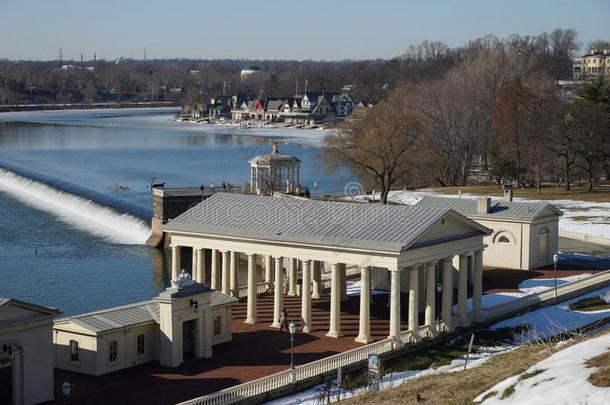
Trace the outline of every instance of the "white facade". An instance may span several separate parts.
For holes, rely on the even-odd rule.
[[[52,339],[52,319],[59,311],[11,299],[0,299],[0,404],[5,405],[26,405],[53,400],[54,396],[53,381],[53,373],[54,361]]]
[[[169,288],[153,300],[77,316],[56,321],[53,328],[56,360],[58,368],[96,376],[152,361],[158,361],[163,365],[171,367],[179,366],[187,357],[198,358],[208,358],[212,356],[212,346],[231,340],[231,306],[236,300],[198,283],[180,288]],[[115,323],[122,319],[132,319],[116,327],[104,327]]]

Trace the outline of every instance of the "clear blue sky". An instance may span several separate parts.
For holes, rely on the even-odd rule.
[[[112,59],[119,56],[141,58],[146,47],[148,58],[172,58],[325,59],[340,59],[387,58],[401,54],[409,45],[425,40],[439,40],[456,47],[471,39],[491,33],[502,37],[512,33],[535,34],[558,27],[576,29],[583,44],[595,39],[610,39],[610,0],[308,0],[304,1],[250,0],[175,0],[0,0],[0,58],[19,59],[56,59],[61,46],[65,59],[78,59],[82,50],[88,60],[96,51],[98,58]]]

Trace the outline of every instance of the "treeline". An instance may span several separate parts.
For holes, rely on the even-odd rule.
[[[553,50],[563,43],[560,53],[540,52],[540,42],[544,37],[512,37],[502,41],[492,38],[474,41],[454,64],[442,74],[406,84],[394,90],[387,99],[378,104],[365,115],[347,121],[338,133],[326,139],[325,156],[331,170],[339,166],[348,166],[370,186],[381,190],[382,201],[386,201],[388,191],[393,188],[429,185],[454,186],[472,183],[474,173],[481,179],[493,180],[500,186],[508,184],[519,187],[538,187],[539,193],[545,182],[570,189],[574,175],[586,178],[590,192],[601,178],[610,179],[610,84],[602,77],[586,81],[576,89],[577,96],[565,98],[557,82],[565,67],[561,55],[570,55],[574,50],[575,34],[569,31],[554,31]]]
[[[203,102],[222,93],[277,97],[293,96],[296,91],[303,91],[306,81],[309,91],[337,91],[347,84],[353,85],[353,97],[374,103],[385,98],[390,91],[406,83],[415,83],[439,77],[483,52],[501,49],[527,58],[533,66],[555,79],[571,78],[572,58],[578,48],[577,35],[574,30],[557,30],[536,36],[513,36],[503,39],[490,36],[471,41],[461,47],[451,48],[444,43],[426,41],[409,47],[404,54],[390,60],[302,61],[272,60],[255,61],[237,60],[140,60],[120,59],[116,61],[52,61],[48,62],[0,61],[0,104],[13,104],[122,101],[138,102],[172,101],[178,103]],[[241,81],[240,70],[251,63],[261,67],[261,73]]]

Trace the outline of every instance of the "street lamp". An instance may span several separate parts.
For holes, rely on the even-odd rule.
[[[290,368],[294,370],[294,336],[296,331],[296,327],[293,322],[291,322],[288,327],[290,334],[291,349],[291,353]]]
[[[557,266],[559,258],[557,253],[556,252],[553,256],[554,268],[554,298],[557,298]]]
[[[65,381],[62,385],[62,391],[64,398],[64,403],[68,403],[69,397],[71,393],[72,384],[66,380]]]

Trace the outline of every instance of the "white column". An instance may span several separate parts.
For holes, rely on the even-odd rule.
[[[459,254],[459,263],[458,286],[458,302],[457,311],[459,323],[460,326],[467,326],[467,295],[468,259],[468,254]]]
[[[196,281],[197,280],[196,276],[197,262],[196,248],[194,247],[192,247],[192,259],[191,274],[191,278]]]
[[[355,340],[358,342],[367,344],[373,341],[373,339],[370,333],[370,299],[371,295],[370,274],[370,268],[367,266],[361,266],[361,279],[360,283],[361,287],[360,294],[360,305],[359,328],[359,333]]]
[[[265,255],[265,282],[270,283],[273,281],[272,270],[273,272],[273,266],[272,261],[273,259],[271,255]]]
[[[416,265],[409,269],[409,281],[408,312],[408,329],[417,335],[419,327],[419,314],[418,307],[419,297],[418,299],[419,291],[419,272],[420,266]]]
[[[256,189],[260,190],[260,170],[258,166],[257,165],[255,169],[256,177]]]
[[[453,259],[454,258],[451,257],[443,259],[443,268],[442,291],[442,318],[449,332],[452,330],[452,324],[453,290]]]
[[[196,259],[197,263],[196,270],[196,281],[199,283],[204,284],[206,283],[205,276],[205,258],[204,249],[200,248],[196,249]]]
[[[343,336],[341,331],[340,318],[340,309],[339,280],[340,282],[339,273],[339,264],[332,264],[331,269],[331,291],[330,314],[330,326],[329,331],[325,336],[333,337],[337,338]]]
[[[175,279],[180,271],[179,266],[180,268],[180,246],[172,246],[172,262],[171,275],[171,279]]]
[[[312,298],[317,299],[321,297],[322,293],[321,274],[322,274],[321,269],[321,262],[316,260],[315,259],[312,263]]]
[[[251,166],[251,174],[250,187],[251,191],[254,191],[255,187],[254,182],[254,168],[255,167]]]
[[[436,293],[435,289],[436,285],[435,278],[435,269],[436,261],[426,263],[425,267],[426,275],[426,296],[425,319],[425,325],[430,327],[430,332],[432,333],[437,332],[431,327],[435,324],[436,310],[435,306],[436,300]]]
[[[303,325],[303,332],[311,332],[313,329],[312,325],[311,312],[311,277],[310,260],[306,259],[301,260],[302,266],[302,297],[301,314]]]
[[[257,283],[256,260],[256,254],[248,254],[248,279],[247,314],[245,323],[254,324],[256,323],[257,313]]]
[[[340,267],[340,299],[342,302],[347,301],[347,289],[346,284],[347,280],[346,275],[346,264],[341,262]]]
[[[300,166],[297,165],[296,168],[296,177],[295,184],[297,187],[300,183]]]
[[[239,298],[239,278],[238,274],[239,262],[239,256],[234,251],[230,251],[230,258],[229,262],[230,266],[230,292],[232,296]]]
[[[214,289],[219,289],[220,285],[219,274],[218,250],[216,249],[212,249],[211,266],[211,288]]]
[[[390,270],[390,331],[389,336],[390,338],[399,339],[400,337],[400,274],[398,269],[394,270]]]
[[[288,295],[290,296],[294,296],[296,295],[296,291],[297,267],[297,262],[295,258],[290,258],[289,261],[289,282]]]
[[[271,326],[275,328],[280,328],[281,324],[280,320],[281,314],[283,310],[283,285],[282,258],[280,257],[275,257],[275,267],[274,296],[274,315],[273,322]]]
[[[474,254],[474,267],[473,290],[473,305],[474,319],[479,322],[482,318],[482,295],[483,261],[483,250],[477,250]]]
[[[229,295],[229,280],[230,276],[229,271],[229,252],[227,251],[222,251],[222,276],[221,289],[222,293]]]

